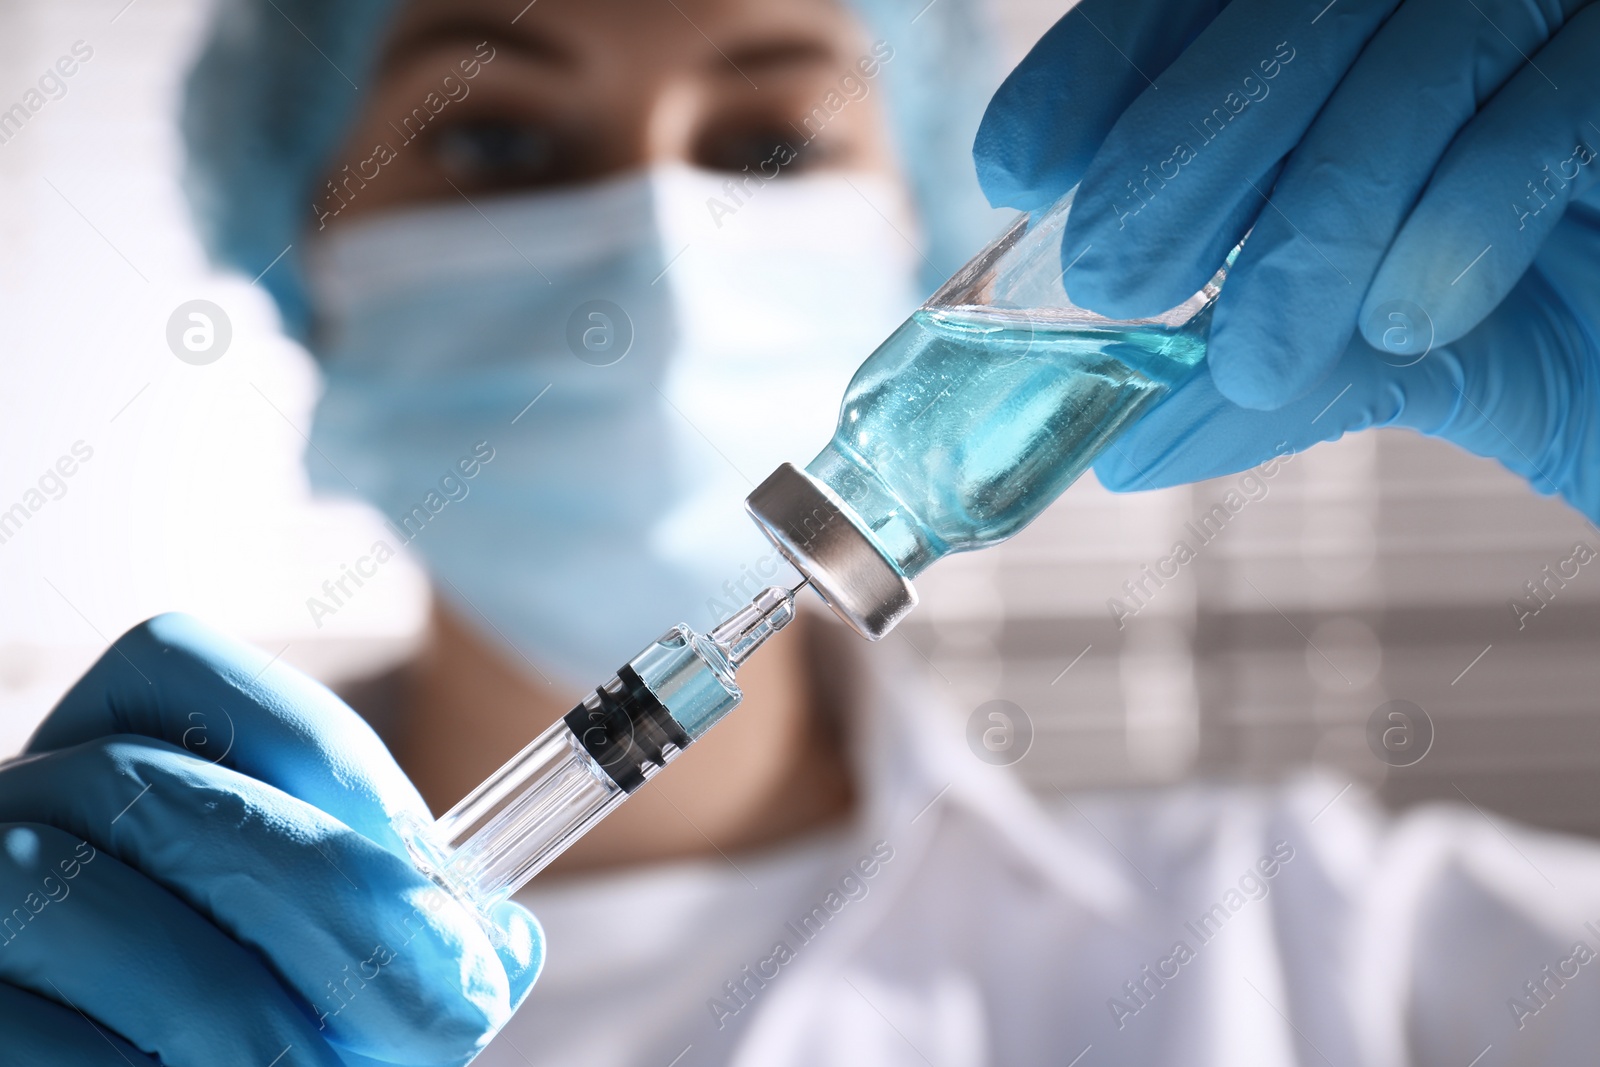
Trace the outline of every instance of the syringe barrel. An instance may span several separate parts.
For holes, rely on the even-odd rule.
[[[519,888],[626,798],[627,792],[599,765],[564,719],[556,722],[430,827],[411,827],[407,839],[418,868],[456,895],[484,912]]]
[[[720,642],[680,624],[649,646],[431,826],[406,826],[407,841],[419,870],[484,914],[512,894],[740,703],[742,694],[734,679],[736,665]],[[740,661],[794,617],[791,593],[769,588],[716,632],[737,646]]]

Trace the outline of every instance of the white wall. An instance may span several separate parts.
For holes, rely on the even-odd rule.
[[[0,752],[14,750],[61,689],[120,631],[155,612],[178,609],[197,613],[325,675],[348,673],[402,653],[424,616],[426,589],[416,569],[392,565],[318,630],[304,601],[370,544],[371,518],[355,507],[311,504],[298,461],[315,386],[305,353],[275,336],[275,314],[264,292],[240,279],[219,277],[207,269],[175,181],[178,145],[171,119],[185,56],[198,23],[194,0],[14,0],[0,7],[0,109],[22,100],[41,74],[81,41],[93,54],[0,150],[0,509],[27,503],[42,474],[80,442],[94,454],[0,548]],[[217,363],[195,367],[176,358],[166,343],[166,322],[177,305],[197,297],[217,302],[232,320],[234,341]]]

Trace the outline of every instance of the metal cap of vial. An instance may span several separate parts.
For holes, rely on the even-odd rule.
[[[826,483],[785,462],[747,497],[746,509],[764,532],[808,580],[834,612],[861,635],[875,641],[887,634],[918,602],[913,585],[880,550],[855,513]]]

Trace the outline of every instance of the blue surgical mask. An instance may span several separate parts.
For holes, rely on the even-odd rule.
[[[307,262],[326,388],[316,414],[307,461],[320,488],[362,495],[384,513],[394,536],[422,555],[441,594],[465,617],[539,670],[575,687],[593,684],[675,621],[705,627],[786,570],[743,513],[742,497],[779,462],[808,460],[830,437],[840,397],[857,364],[916,305],[914,233],[898,186],[869,175],[795,176],[768,183],[667,166],[577,190],[443,204],[359,219],[321,235]]]

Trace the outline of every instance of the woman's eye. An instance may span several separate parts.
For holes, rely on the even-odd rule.
[[[431,137],[430,150],[437,163],[451,179],[481,190],[553,184],[564,180],[564,164],[571,163],[570,154],[563,152],[557,136],[550,129],[538,125],[505,121],[456,122],[439,130]]]
[[[763,130],[720,134],[704,139],[696,154],[698,164],[708,169],[737,172],[748,169],[774,176],[774,172],[795,173],[829,163],[831,154],[826,146],[816,141],[804,141],[790,132]]]

